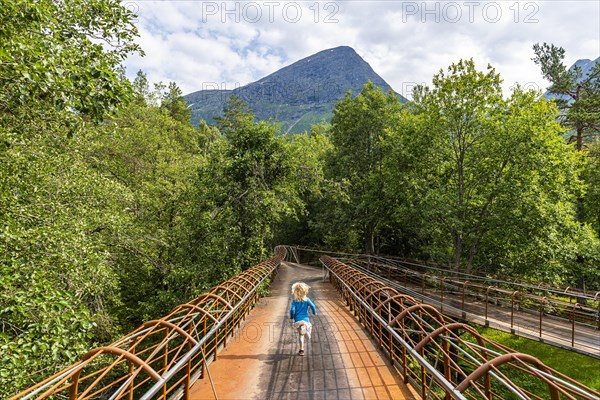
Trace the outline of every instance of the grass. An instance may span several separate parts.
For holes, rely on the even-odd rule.
[[[488,328],[477,327],[477,330],[486,337],[520,352],[529,354],[537,358],[548,366],[589,387],[596,390],[600,390],[600,359],[587,356],[563,349],[507,333]]]

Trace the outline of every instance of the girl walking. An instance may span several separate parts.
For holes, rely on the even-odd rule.
[[[317,315],[317,311],[315,306],[311,300],[307,296],[310,287],[305,283],[301,282],[297,282],[292,285],[292,293],[293,297],[290,312],[290,317],[292,320],[292,324],[299,334],[299,341],[300,349],[298,354],[303,357],[304,353],[304,338],[306,335],[310,339],[312,328],[309,317],[309,307],[312,311],[313,315]]]

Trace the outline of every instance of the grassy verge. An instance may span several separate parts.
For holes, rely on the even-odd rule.
[[[532,355],[552,368],[587,386],[596,390],[600,390],[600,359],[593,358],[556,347],[488,328],[477,327],[478,331],[482,333],[484,336],[518,351]]]

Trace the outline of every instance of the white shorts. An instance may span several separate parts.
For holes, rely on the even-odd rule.
[[[294,323],[294,326],[297,330],[299,334],[301,334],[302,326],[305,326],[306,332],[306,333],[310,339],[310,337],[312,332],[312,324],[309,322],[304,321],[302,320],[303,321],[298,321]]]

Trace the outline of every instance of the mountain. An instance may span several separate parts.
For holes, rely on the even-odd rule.
[[[578,82],[586,78],[596,63],[600,63],[600,58],[599,56],[596,60],[582,59],[578,60],[569,68],[569,72],[570,71],[577,67],[581,68],[582,75]],[[548,99],[561,99],[569,101],[571,98],[565,95],[557,95],[546,91],[543,96]]]
[[[582,59],[578,60],[571,68],[571,69],[575,67],[575,66],[579,66],[581,68],[582,72],[582,76],[585,77],[589,74],[596,63],[600,63],[600,57],[598,57],[598,58],[594,60]]]
[[[192,121],[195,125],[199,120],[204,119],[210,124],[214,123],[214,117],[222,115],[223,108],[230,96],[235,95],[244,100],[254,112],[258,120],[277,120],[283,133],[299,133],[309,129],[315,123],[330,120],[335,103],[343,97],[349,89],[356,95],[369,80],[386,92],[393,89],[351,47],[344,46],[322,51],[291,64],[257,81],[233,90],[202,90],[184,96],[192,111]],[[402,102],[408,100],[396,93]]]

